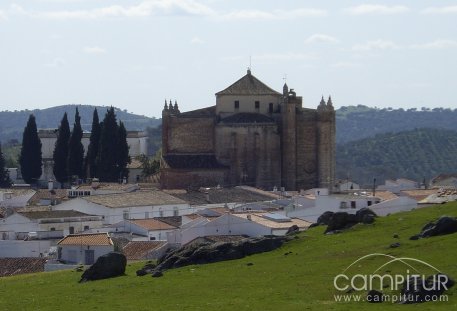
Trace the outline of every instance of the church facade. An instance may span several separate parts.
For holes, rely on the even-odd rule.
[[[268,190],[283,187],[288,191],[314,188],[318,187],[329,188],[333,185],[335,174],[335,113],[330,96],[327,102],[322,99],[316,109],[304,108],[301,97],[285,84],[282,93],[273,90],[258,79],[248,70],[246,75],[225,89],[216,94],[216,105],[188,112],[180,112],[178,105],[166,102],[162,114],[162,144],[161,187],[167,189],[186,189],[220,185],[224,186],[249,185]]]

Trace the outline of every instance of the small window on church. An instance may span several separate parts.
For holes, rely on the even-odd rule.
[[[259,109],[260,107],[260,102],[259,101],[255,101],[255,109]]]
[[[269,103],[269,113],[273,113],[273,103]]]
[[[234,107],[235,109],[239,109],[239,101],[235,101],[234,103]]]

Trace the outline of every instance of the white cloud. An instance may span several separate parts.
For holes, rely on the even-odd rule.
[[[7,16],[6,13],[0,10],[0,21],[5,20],[7,20]]]
[[[457,12],[457,6],[447,6],[445,7],[432,7],[426,8],[420,12],[423,14],[456,14]]]
[[[192,44],[203,44],[204,42],[204,40],[203,40],[197,36],[196,36],[192,38],[191,41]]]
[[[83,52],[87,54],[105,54],[106,52],[106,50],[102,48],[97,46],[92,46],[94,47],[85,47],[83,48]]]
[[[453,40],[445,39],[439,39],[434,41],[426,43],[420,44],[411,45],[410,47],[414,49],[421,49],[436,50],[450,48],[456,48],[457,46],[457,41]]]
[[[31,12],[24,12],[29,15],[35,17],[47,19],[67,20],[68,19],[92,19],[115,18],[128,18],[145,17],[153,15],[199,15],[203,16],[215,14],[213,10],[210,8],[193,0],[146,0],[136,5],[130,6],[114,5],[88,10],[49,11]]]
[[[336,38],[328,35],[322,34],[314,34],[304,40],[305,44],[322,43],[337,43],[340,41]]]
[[[291,11],[281,10],[266,11],[256,10],[245,10],[235,11],[221,15],[222,19],[232,20],[237,19],[260,20],[278,20],[298,18],[309,17],[322,17],[327,15],[327,11],[319,9],[309,8],[298,8],[300,9],[289,10]]]
[[[400,48],[400,47],[391,41],[384,40],[378,39],[379,40],[375,40],[369,41],[363,44],[358,44],[353,46],[352,49],[354,51],[363,51],[384,50],[389,50],[396,49]]]
[[[409,9],[409,8],[401,5],[389,6],[374,4],[364,4],[362,5],[361,5],[344,9],[344,12],[350,14],[355,15],[378,14],[395,14],[404,13],[410,10]]]

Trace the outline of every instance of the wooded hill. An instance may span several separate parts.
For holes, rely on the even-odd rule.
[[[400,132],[410,130],[417,128],[437,128],[453,130],[457,131],[457,109],[452,110],[448,108],[436,108],[432,109],[426,108],[422,108],[419,110],[414,108],[406,110],[402,109],[390,109],[386,108],[382,109],[374,108],[361,105],[357,106],[342,107],[336,111],[336,122],[337,126],[336,137],[337,144],[345,143],[349,141],[353,141],[383,133],[394,132]]]
[[[25,110],[17,111],[4,111],[0,112],[0,142],[7,143],[11,140],[22,140],[22,134],[30,114],[35,115],[38,128],[57,128],[64,113],[67,112],[69,120],[74,120],[75,108],[78,107],[81,118],[81,124],[84,131],[90,131],[94,108],[97,108],[99,116],[104,116],[108,107],[84,105],[64,105],[45,109]],[[161,123],[160,119],[151,118],[144,116],[129,113],[125,110],[115,108],[115,112],[118,119],[122,121],[128,130],[143,130],[149,127],[155,127]],[[70,126],[74,125],[71,122]]]
[[[378,184],[383,183],[385,179],[406,178],[421,182],[425,178],[427,183],[432,178],[441,173],[457,172],[457,132],[452,130],[434,129],[415,129],[415,130],[396,133],[387,133],[343,144],[337,145],[337,177],[341,179],[349,178],[361,184],[370,185],[373,181],[373,177],[377,179]]]

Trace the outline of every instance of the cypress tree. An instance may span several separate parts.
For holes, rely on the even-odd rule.
[[[129,154],[129,147],[127,141],[127,132],[123,122],[120,121],[117,140],[118,138],[117,145],[118,145],[117,150],[118,151],[117,156],[118,173],[120,177],[124,177],[128,178],[128,173],[127,166],[131,161]]]
[[[77,107],[76,109],[75,116],[75,120],[72,133],[71,134],[68,147],[68,174],[71,176],[77,176],[81,179],[83,176],[84,152],[84,148],[82,142],[81,142],[83,134],[80,121],[80,117],[79,112]]]
[[[0,145],[0,187],[3,188],[7,188],[11,187],[11,182],[8,171],[6,169],[6,165],[5,161],[1,148],[1,143]]]
[[[60,123],[57,134],[57,139],[55,143],[55,146],[53,154],[53,163],[54,161],[53,172],[56,180],[62,184],[68,181],[69,176],[67,162],[69,150],[68,150],[70,135],[70,129],[66,111]]]
[[[26,183],[32,183],[37,181],[40,177],[42,173],[42,161],[41,142],[38,135],[35,117],[32,113],[29,118],[26,126],[23,133],[22,146],[19,161],[21,169],[22,177]]]
[[[101,123],[100,125],[97,109],[94,109],[93,118],[91,132],[87,155],[85,161],[85,171],[88,177],[93,178],[97,176],[97,163],[96,161],[99,148],[100,141]]]
[[[117,149],[118,145],[117,141],[118,131],[118,125],[116,119],[116,117],[113,106],[106,112],[101,128],[99,150],[97,158],[97,173],[101,181],[109,181],[107,182],[117,181],[119,177],[119,173],[117,159]]]

